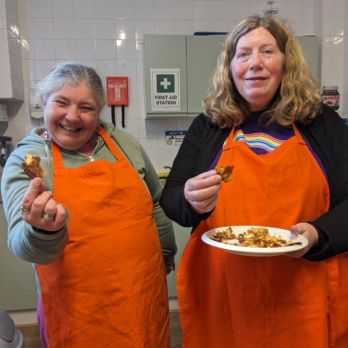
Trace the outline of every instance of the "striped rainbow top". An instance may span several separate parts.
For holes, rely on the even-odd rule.
[[[294,131],[292,127],[281,126],[277,124],[273,124],[269,126],[259,123],[259,113],[254,113],[256,114],[252,114],[248,121],[235,131],[233,139],[235,141],[241,141],[247,144],[249,148],[253,150],[256,153],[261,155],[272,151],[281,145],[291,137],[294,136]]]
[[[286,141],[286,139],[279,139],[266,133],[259,132],[255,132],[246,134],[239,128],[235,133],[233,140],[236,141],[240,141],[244,142],[255,152],[259,154],[271,152]]]
[[[262,155],[270,152],[274,150],[285,142],[290,138],[295,135],[293,128],[279,125],[274,123],[270,125],[265,125],[259,122],[260,111],[259,113],[253,113],[245,123],[235,130],[233,138],[234,141],[241,141],[247,144],[249,148],[257,154]],[[317,161],[326,178],[326,171],[320,160],[311,147],[308,140],[302,135],[309,149]],[[210,169],[215,168],[223,149],[221,148],[211,165]]]
[[[272,151],[282,144],[291,137],[294,136],[294,131],[292,127],[286,127],[273,123],[268,126],[259,122],[259,117],[262,112],[254,112],[245,123],[235,130],[233,138],[234,141],[240,141],[245,142],[252,151],[259,155],[263,155]],[[222,151],[221,147],[209,169],[215,168]],[[226,143],[225,139],[224,145]]]

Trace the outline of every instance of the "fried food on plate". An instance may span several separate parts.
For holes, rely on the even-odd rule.
[[[214,240],[222,243],[238,245],[239,246],[252,247],[265,248],[280,247],[296,245],[301,245],[301,242],[294,242],[290,240],[286,240],[279,236],[274,235],[272,236],[267,228],[261,227],[252,227],[246,230],[245,232],[237,234],[234,233],[231,227],[229,227],[225,230],[216,232],[210,237]]]
[[[232,166],[216,167],[215,169],[216,173],[220,175],[221,176],[223,181],[226,182],[227,182],[231,181],[233,169],[234,169],[234,166],[230,165]]]
[[[41,166],[40,165],[40,157],[38,156],[33,156],[32,154],[28,153],[25,156],[24,160],[22,163],[22,167],[24,171],[30,179],[32,179],[36,177],[40,177],[41,179],[43,177],[45,173]]]

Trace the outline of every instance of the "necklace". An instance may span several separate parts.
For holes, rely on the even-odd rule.
[[[98,145],[100,138],[100,136],[98,132],[95,132],[89,140],[80,148],[72,151],[75,151],[83,154],[89,156],[92,154]],[[44,130],[42,134],[40,135],[45,141],[46,142],[51,142],[51,138],[47,130]]]
[[[80,148],[76,150],[76,151],[86,155],[90,157],[93,153],[98,144],[99,140],[99,134],[96,132],[95,132],[88,142]]]

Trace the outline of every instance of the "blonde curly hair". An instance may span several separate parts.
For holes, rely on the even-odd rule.
[[[285,57],[281,83],[268,109],[262,114],[262,118],[270,122],[275,122],[281,125],[288,126],[295,122],[308,123],[318,114],[321,107],[321,99],[319,86],[312,78],[300,46],[292,31],[283,20],[270,17],[250,16],[240,22],[226,38],[223,51],[219,55],[216,69],[214,73],[210,88],[210,93],[203,101],[203,106],[206,115],[222,128],[241,125],[248,117],[250,113],[247,101],[238,93],[230,69],[230,63],[236,51],[236,47],[240,38],[256,28],[263,27],[271,33],[277,42],[278,47]]]

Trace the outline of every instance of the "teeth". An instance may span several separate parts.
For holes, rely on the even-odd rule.
[[[64,128],[66,130],[73,132],[74,132],[78,130],[78,128],[72,128],[67,126],[61,125],[63,129]]]

